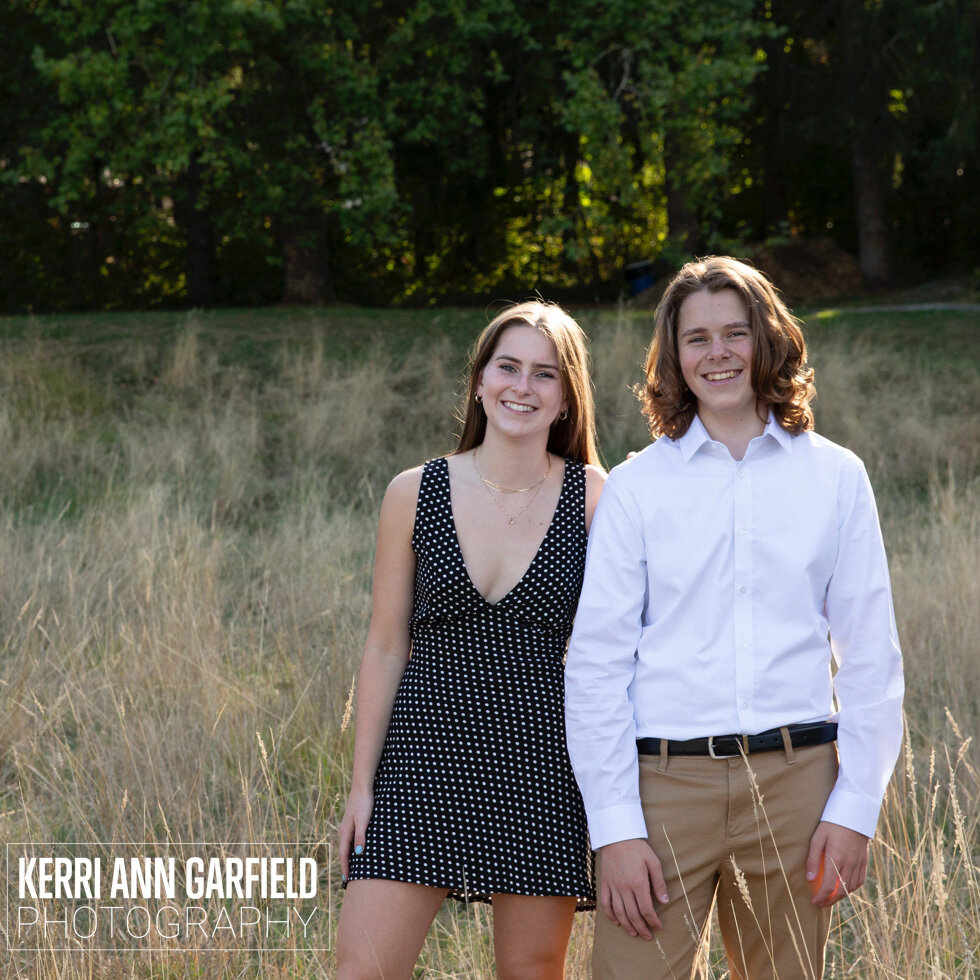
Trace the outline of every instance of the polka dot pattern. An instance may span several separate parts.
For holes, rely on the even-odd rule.
[[[540,548],[520,582],[496,604],[488,603],[471,582],[462,557],[451,506],[447,460],[430,460],[423,469],[412,542],[417,559],[413,612],[410,623],[412,654],[399,687],[374,786],[375,801],[363,855],[351,857],[350,879],[381,878],[448,888],[450,897],[465,901],[490,901],[492,893],[578,897],[579,909],[594,908],[592,860],[583,805],[566,751],[563,705],[563,661],[583,578],[586,541],[584,520],[585,472],[582,464],[568,460],[554,517]]]

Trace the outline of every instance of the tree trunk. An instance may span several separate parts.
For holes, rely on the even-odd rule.
[[[577,264],[569,256],[575,244],[576,234],[575,221],[580,212],[580,189],[577,177],[577,168],[579,148],[578,133],[567,133],[562,140],[562,154],[565,180],[562,192],[562,214],[568,222],[562,229],[562,245],[561,266],[566,271],[578,273]],[[588,240],[588,229],[583,236]]]
[[[702,241],[696,212],[689,200],[687,189],[679,176],[683,171],[685,157],[681,143],[668,129],[664,134],[665,189],[667,209],[668,241],[686,256],[693,257],[701,251]]]
[[[891,276],[889,259],[887,210],[883,168],[870,140],[860,132],[854,132],[851,138],[851,159],[859,249],[859,260],[865,285],[872,289],[883,288],[889,284]]]
[[[182,209],[187,243],[187,290],[189,304],[194,307],[204,307],[212,304],[214,293],[214,242],[213,229],[209,213],[200,206],[201,190],[201,168],[198,156],[193,156],[183,179],[186,198]]]
[[[312,245],[299,236],[287,234],[283,244],[285,276],[283,303],[287,305],[315,306],[334,301],[335,296],[329,274],[326,244]]]

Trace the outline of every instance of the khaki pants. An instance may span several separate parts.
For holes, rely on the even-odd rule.
[[[732,980],[810,980],[821,978],[831,910],[813,907],[804,869],[810,841],[837,775],[837,745],[832,743],[720,760],[701,756],[640,756],[640,791],[650,843],[663,865],[670,903],[657,909],[664,928],[654,933],[654,941],[632,938],[597,909],[593,960],[594,980],[680,980],[707,975],[707,951],[712,909],[716,902]],[[597,872],[601,881],[601,850]]]

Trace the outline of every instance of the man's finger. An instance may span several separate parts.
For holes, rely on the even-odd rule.
[[[638,936],[648,940],[652,938],[652,934],[641,911],[635,895],[631,894],[625,898],[625,911],[632,929],[631,935]]]
[[[661,865],[658,860],[650,869],[650,877],[654,893],[659,901],[663,904],[669,903],[669,897]]]
[[[608,918],[613,922],[619,924],[613,908],[611,891],[608,886],[603,883],[600,890],[600,906]]]
[[[838,867],[828,853],[824,852],[823,858],[816,878],[812,885],[815,889],[814,904],[822,907],[826,907],[833,904],[847,893]]]
[[[652,900],[645,898],[639,901],[638,906],[638,910],[645,923],[653,930],[662,928],[662,924],[657,914]]]
[[[614,921],[627,932],[628,935],[635,938],[637,934],[629,918],[622,895],[617,892],[613,899]]]

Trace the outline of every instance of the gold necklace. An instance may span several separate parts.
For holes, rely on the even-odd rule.
[[[477,465],[476,459],[478,447],[474,447],[472,458],[473,465],[478,477],[487,488],[491,488],[501,493],[515,493],[526,492],[538,488],[547,478],[550,473],[551,463],[551,455],[547,453],[547,468],[545,473],[539,480],[525,488],[515,488],[511,489],[502,487],[484,477],[480,471]]]
[[[497,507],[507,519],[509,525],[513,525],[524,513],[531,505],[534,502],[540,491],[541,486],[540,483],[527,501],[521,508],[516,515],[512,516],[508,513],[489,487],[486,487],[488,493]]]
[[[538,495],[543,484],[550,472],[551,462],[550,453],[548,457],[548,467],[544,476],[534,484],[528,487],[514,490],[502,488],[484,478],[477,467],[476,460],[476,449],[472,457],[474,468],[477,474],[494,503],[500,511],[508,520],[508,524],[512,526],[525,512],[533,503]],[[516,515],[511,516],[505,509],[494,493],[494,488],[501,493],[510,493],[534,491]]]

